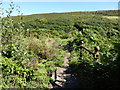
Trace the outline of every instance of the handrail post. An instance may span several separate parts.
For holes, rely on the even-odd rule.
[[[99,48],[101,47],[98,46],[94,47],[95,52],[94,53],[94,58],[97,62],[100,57],[100,55],[98,51],[101,49]]]
[[[82,52],[83,48],[82,50],[82,45],[84,42],[85,41],[81,41],[80,44],[80,59],[84,59],[82,57]]]

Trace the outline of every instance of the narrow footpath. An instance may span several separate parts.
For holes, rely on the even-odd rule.
[[[54,83],[53,82],[51,86],[53,87],[51,87],[52,89],[59,88],[79,88],[79,81],[78,80],[73,74],[70,67],[69,66],[69,60],[70,54],[71,53],[67,52],[64,58],[64,66],[56,70],[57,71],[52,74],[52,78],[55,79],[56,77],[56,81]]]

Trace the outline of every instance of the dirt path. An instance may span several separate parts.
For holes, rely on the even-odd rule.
[[[64,58],[64,66],[58,69],[57,69],[55,73],[53,73],[52,78],[57,80],[53,83],[52,84],[52,89],[57,88],[79,88],[79,83],[77,79],[73,74],[70,67],[69,66],[69,59],[68,58],[70,57],[70,53],[68,52],[67,52]]]

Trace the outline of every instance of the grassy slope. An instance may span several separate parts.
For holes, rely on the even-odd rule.
[[[25,22],[26,21],[35,19],[44,18],[50,19],[53,18],[64,17],[68,17],[74,19],[83,15],[91,15],[96,14],[94,15],[98,14],[96,15],[110,16],[118,16],[118,10],[111,10],[107,11],[93,11],[79,12],[73,12],[59,13],[50,13],[46,14],[48,13],[44,14],[39,14],[27,15],[23,16]],[[13,20],[18,20],[18,16],[15,16],[11,18],[15,19]]]
[[[110,75],[111,77],[107,79],[113,80],[115,76],[114,77],[114,72],[116,72],[119,67],[117,67],[118,63],[113,64],[111,63],[114,57],[116,57],[118,52],[116,48],[115,46],[114,48],[114,43],[117,45],[120,40],[118,39],[119,32],[117,19],[109,19],[105,17],[115,16],[114,17],[118,15],[117,10],[111,10],[109,11],[104,11],[82,12],[75,12],[61,13],[39,14],[30,15],[22,16],[26,28],[23,27],[23,33],[27,28],[32,31],[31,33],[31,37],[27,36],[23,37],[21,37],[23,40],[23,51],[17,49],[18,46],[10,44],[11,49],[7,49],[11,52],[7,52],[5,49],[4,52],[12,54],[11,51],[12,50],[14,51],[13,55],[14,58],[11,58],[4,59],[4,63],[6,66],[6,61],[8,60],[12,62],[11,64],[7,64],[8,66],[13,67],[21,67],[21,65],[14,64],[16,66],[12,66],[15,58],[18,57],[18,61],[22,62],[20,60],[20,59],[25,61],[28,60],[31,65],[32,61],[32,60],[38,62],[36,67],[32,66],[33,69],[30,68],[28,64],[24,63],[26,64],[21,68],[27,73],[31,72],[28,79],[31,78],[31,80],[26,82],[30,85],[34,78],[31,74],[36,74],[36,72],[40,72],[38,74],[43,71],[45,72],[45,75],[41,75],[42,77],[45,76],[45,79],[37,77],[35,78],[38,78],[39,82],[35,81],[32,86],[38,87],[41,85],[40,81],[43,82],[43,87],[47,87],[48,82],[49,78],[48,71],[50,74],[53,67],[58,66],[63,65],[61,64],[64,56],[65,50],[60,48],[56,49],[56,47],[63,47],[67,45],[68,45],[71,50],[71,65],[77,74],[82,78],[84,83],[85,83],[85,88],[86,86],[92,87],[91,82],[88,85],[86,84],[88,83],[86,77],[91,80],[95,78],[88,77],[93,75],[94,74],[92,70],[99,70],[96,72],[101,73],[95,76],[96,79],[97,77],[99,82],[99,77],[105,78]],[[99,61],[103,64],[96,63],[94,62],[92,57],[87,52],[83,52],[83,60],[80,60],[79,58],[79,45],[78,45],[80,40],[85,40],[85,44],[84,45],[90,49],[91,49],[98,44],[101,48],[100,52],[101,56],[101,60]],[[19,75],[22,77],[21,80],[21,86],[25,86],[22,80],[26,79],[28,75],[23,73],[21,69],[17,71],[20,71],[23,75]],[[30,46],[29,48],[34,53],[31,57],[30,54],[24,55],[24,52],[29,52],[29,50],[25,47]],[[16,17],[12,17],[15,23],[19,22],[20,19],[19,19],[17,15]],[[7,71],[4,72],[6,77],[10,75],[11,71],[7,75],[6,72]],[[112,73],[110,72],[114,70],[114,71],[111,76],[110,74]],[[18,73],[16,80],[19,79]],[[9,68],[4,67],[6,71]],[[21,55],[20,56],[16,53],[21,53]],[[37,67],[38,71],[32,70],[36,69]],[[12,75],[16,75],[13,71]],[[11,80],[5,79],[6,81],[10,81]],[[36,86],[35,82],[39,84]],[[43,68],[39,69],[39,67],[40,66]],[[84,68],[79,68],[83,66]],[[80,62],[78,64],[79,59]],[[110,65],[106,65],[106,63]],[[9,27],[8,29],[5,30],[9,30]],[[28,33],[30,32],[25,31]],[[25,75],[26,77],[22,76]],[[16,40],[18,40],[17,37]],[[44,18],[46,19],[41,19]],[[29,69],[24,69],[27,68]],[[108,74],[105,73],[107,72]],[[96,80],[95,83],[97,82]]]

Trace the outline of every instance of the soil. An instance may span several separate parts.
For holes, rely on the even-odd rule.
[[[52,74],[52,78],[55,79],[55,82],[52,82],[51,87],[52,89],[59,88],[79,88],[80,86],[79,87],[79,82],[77,78],[73,73],[70,67],[69,66],[69,60],[70,54],[71,53],[67,52],[64,58],[64,63],[63,67],[62,67],[58,69]]]

